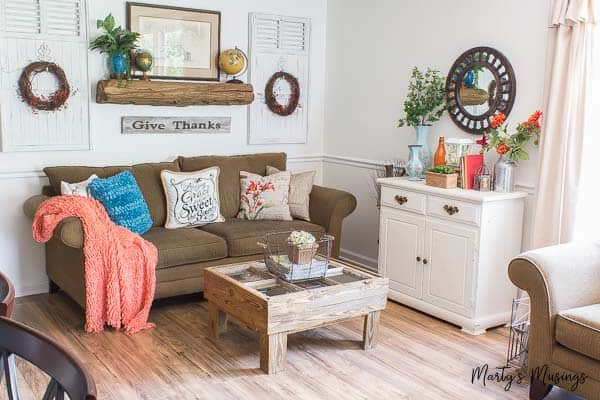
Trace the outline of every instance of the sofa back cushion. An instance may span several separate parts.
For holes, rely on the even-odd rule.
[[[215,156],[179,157],[179,164],[182,172],[188,172],[200,170],[215,166],[220,167],[219,188],[219,192],[221,207],[221,213],[226,218],[234,218],[237,214],[239,210],[240,200],[240,171],[245,171],[265,176],[267,165],[271,165],[282,171],[286,169],[286,163],[287,157],[285,153],[260,153],[255,154],[228,156]]]
[[[148,205],[154,226],[164,226],[166,219],[166,201],[160,176],[162,170],[180,171],[178,161],[173,162],[151,163],[139,164],[131,166],[114,166],[102,167],[70,166],[48,167],[44,168],[44,172],[48,176],[51,188],[54,195],[61,193],[60,189],[61,181],[72,183],[79,182],[86,179],[94,173],[100,178],[107,178],[115,175],[125,170],[132,172],[137,182]]]

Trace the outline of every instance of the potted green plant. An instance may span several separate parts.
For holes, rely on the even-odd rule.
[[[430,167],[426,173],[426,185],[447,189],[453,188],[457,187],[458,178],[458,174],[454,168],[449,166],[444,165],[431,168]]]
[[[427,142],[429,127],[439,120],[447,108],[444,89],[445,81],[439,70],[428,68],[423,73],[415,66],[412,71],[411,78],[409,84],[407,97],[404,103],[404,108],[405,116],[399,120],[398,127],[409,126],[414,127],[416,132],[416,143],[423,146],[421,152],[421,160],[426,168],[432,165],[432,155]]]
[[[319,245],[316,241],[316,239],[311,233],[304,231],[293,231],[288,238],[288,256],[291,262],[297,264],[309,264],[317,253]]]
[[[137,48],[137,41],[140,35],[139,33],[130,31],[119,26],[115,28],[115,19],[110,13],[104,20],[97,20],[97,28],[105,31],[95,38],[90,45],[90,49],[99,51],[108,54],[112,72],[120,79],[129,70],[130,66],[129,53]]]

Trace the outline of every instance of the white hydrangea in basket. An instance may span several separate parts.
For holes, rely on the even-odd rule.
[[[290,262],[298,264],[309,264],[315,256],[319,248],[319,244],[317,243],[315,238],[311,233],[304,231],[293,231],[288,238],[288,255]]]

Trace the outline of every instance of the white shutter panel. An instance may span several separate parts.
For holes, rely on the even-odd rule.
[[[89,120],[89,84],[87,67],[88,45],[86,23],[86,0],[0,0],[0,54],[2,54],[2,64],[0,70],[0,112],[1,150],[5,152],[14,151],[84,150],[90,149]],[[65,72],[71,88],[71,94],[64,109],[52,112],[43,111],[33,112],[28,105],[23,102],[18,91],[17,83],[23,68],[32,62],[41,60],[57,63]],[[46,74],[39,74],[32,82],[34,92],[47,97],[56,87],[56,79]]]
[[[41,33],[41,13],[40,0],[5,0],[3,13],[4,25],[4,29],[6,32],[10,32],[30,34],[37,34]]]
[[[256,99],[249,107],[249,144],[290,143],[307,143],[309,85],[310,19],[304,18],[252,13],[250,17],[250,63],[249,80],[253,84],[256,94]],[[298,108],[291,115],[284,117],[275,114],[269,110],[265,103],[264,89],[267,82],[273,74],[280,71],[288,72],[298,79],[300,87],[300,96]]]
[[[52,35],[80,36],[82,23],[81,19],[82,15],[80,1],[76,0],[42,0],[44,5],[45,23],[44,27],[47,34]]]

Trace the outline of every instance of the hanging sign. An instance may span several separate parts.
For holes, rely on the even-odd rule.
[[[231,117],[159,117],[122,116],[122,134],[141,134],[145,133],[154,134],[169,134],[184,133],[188,134],[199,133],[203,134],[210,133],[231,133]]]

